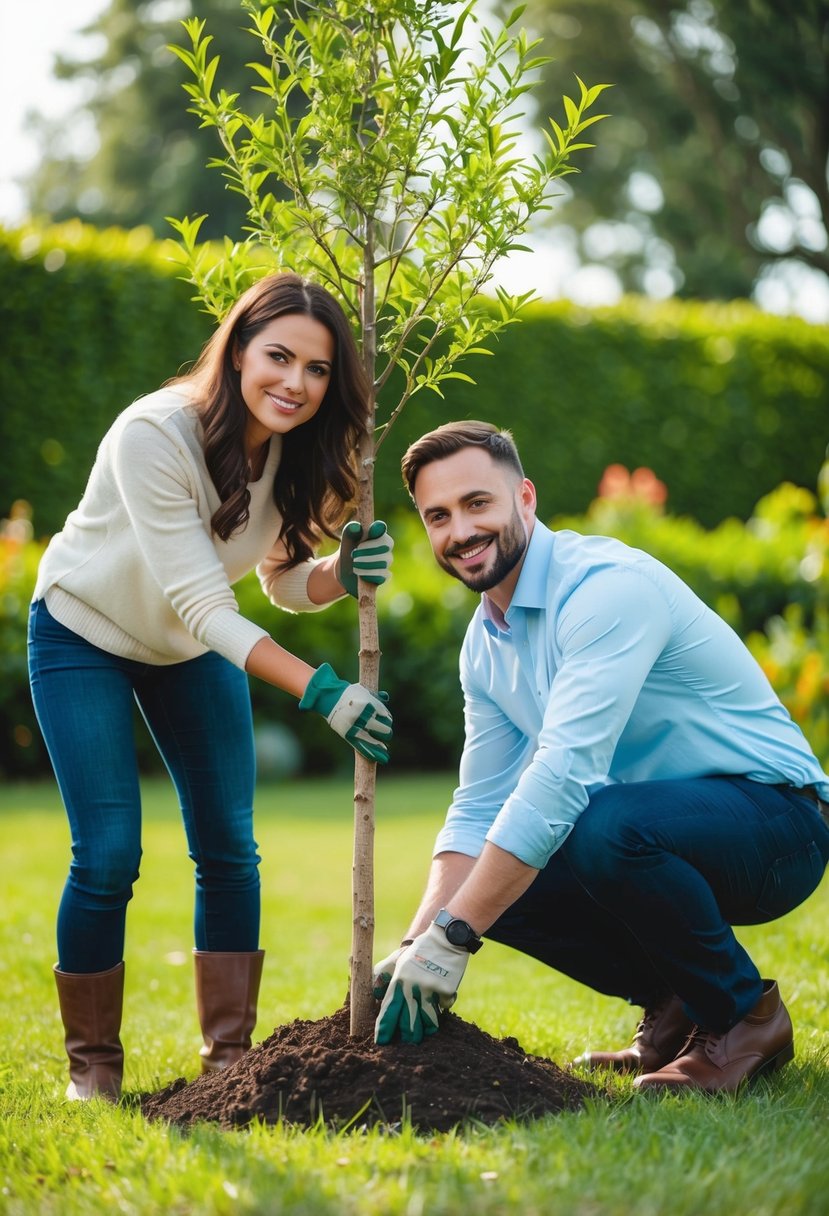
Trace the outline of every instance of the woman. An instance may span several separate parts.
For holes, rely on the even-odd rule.
[[[100,446],[83,499],[48,547],[41,562],[29,620],[30,677],[34,703],[71,826],[73,856],[57,919],[58,957],[55,973],[70,1065],[69,1098],[119,1097],[124,1064],[120,1038],[125,918],[141,856],[139,780],[133,738],[133,698],[176,785],[195,873],[195,968],[203,1071],[227,1068],[251,1045],[263,956],[259,948],[259,859],[251,828],[255,757],[247,672],[300,698],[299,709],[318,711],[357,751],[384,764],[392,722],[382,699],[284,650],[262,628],[241,616],[230,586],[254,567],[271,602],[289,610],[318,610],[357,588],[357,576],[381,584],[388,576],[393,542],[379,521],[362,534],[359,524],[346,525],[338,553],[316,560],[313,550],[324,535],[333,537],[356,493],[355,451],[366,425],[367,384],[345,315],[330,293],[290,273],[265,277],[242,296],[206,345],[192,371],[136,402],[118,416]]]

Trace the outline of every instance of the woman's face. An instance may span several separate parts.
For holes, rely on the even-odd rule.
[[[307,422],[318,412],[330,382],[334,357],[334,339],[327,327],[315,319],[303,314],[287,314],[277,318],[259,331],[243,350],[234,352],[234,365],[240,373],[240,387],[248,412],[245,436],[246,451],[250,458],[273,434],[285,434]]]

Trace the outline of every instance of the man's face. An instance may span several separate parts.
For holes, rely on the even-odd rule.
[[[533,523],[536,499],[532,484],[516,475],[510,468],[494,461],[485,449],[470,447],[444,459],[425,465],[418,474],[414,489],[415,500],[439,565],[475,592],[489,591],[503,584],[511,594],[517,580],[519,564],[525,553]]]

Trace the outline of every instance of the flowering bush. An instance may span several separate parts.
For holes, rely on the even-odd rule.
[[[762,632],[752,632],[747,639],[747,644],[796,722],[800,725],[825,768],[829,770],[829,458],[823,465],[817,482],[824,518],[809,514],[802,548],[796,555],[802,576],[809,579],[816,588],[816,602],[808,622],[802,604],[793,603],[769,620]],[[789,518],[798,513],[803,515],[808,504],[796,494],[790,492],[771,502],[767,500],[761,521],[773,528],[787,512]]]
[[[818,605],[811,630],[804,626],[802,607],[793,604],[770,621],[763,633],[755,632],[748,637],[747,644],[795,721],[800,726],[825,769],[829,769],[829,600]]]
[[[667,488],[650,468],[637,468],[631,474],[624,465],[615,463],[608,466],[605,470],[598,488],[599,499],[607,499],[627,501],[635,505],[638,502],[646,503],[658,509],[663,507],[667,499]]]
[[[26,773],[45,764],[45,756],[37,728],[28,688],[26,644],[28,609],[35,581],[37,567],[45,545],[32,540],[31,508],[21,500],[12,506],[7,519],[0,520],[0,772]]]
[[[759,501],[747,523],[731,518],[709,530],[690,517],[667,515],[663,509],[668,491],[648,469],[637,469],[633,475],[619,465],[607,468],[599,486],[599,493],[583,516],[558,516],[552,526],[593,534],[613,536],[656,557],[674,571],[743,636],[764,628],[768,619],[782,614],[789,603],[801,605],[805,626],[811,627],[827,568],[827,519],[817,514],[817,497],[806,489],[785,482]]]

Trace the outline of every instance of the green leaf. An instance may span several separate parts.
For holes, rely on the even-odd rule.
[[[599,114],[582,121],[577,125],[573,132],[574,135],[579,133],[583,130],[597,122],[610,117],[610,114]]]
[[[465,373],[455,370],[451,371],[448,371],[441,374],[441,380],[447,380],[451,379],[463,381],[470,384],[475,385],[476,381],[472,377]]]
[[[526,4],[520,4],[511,11],[504,19],[504,28],[507,29],[511,28],[520,18],[523,14],[526,8]]]

